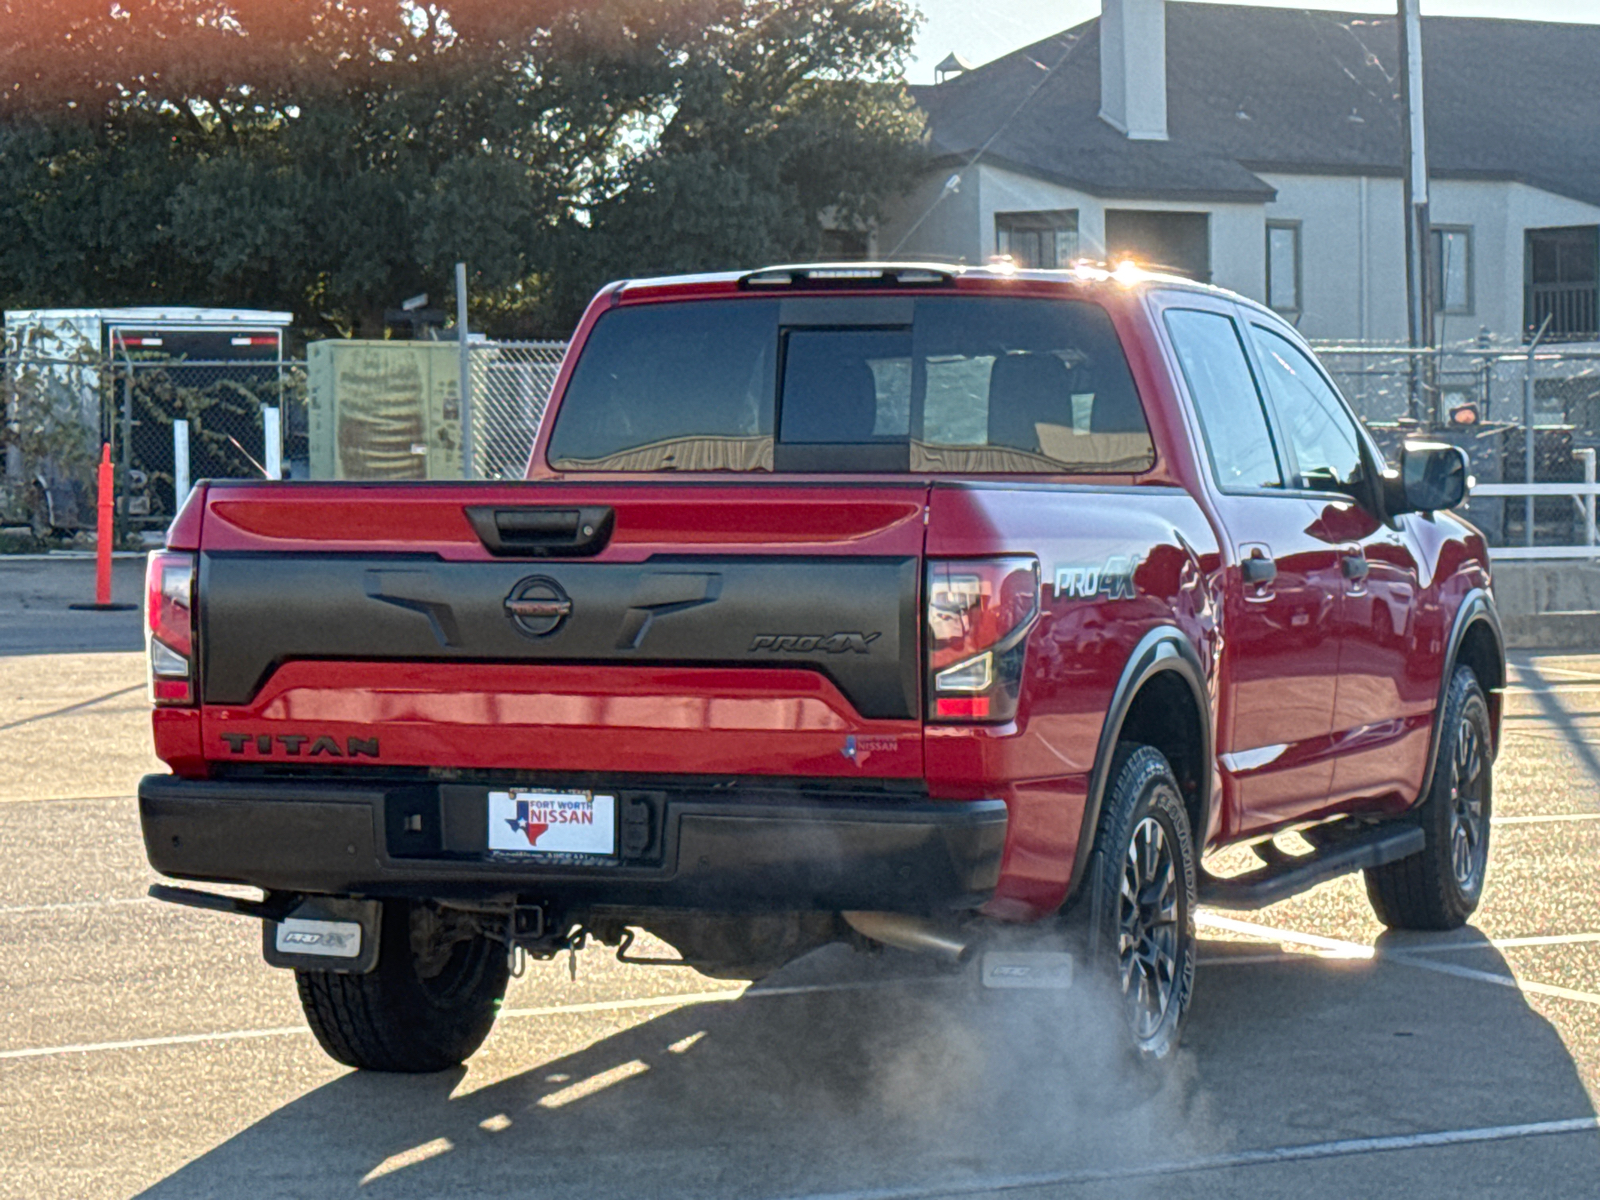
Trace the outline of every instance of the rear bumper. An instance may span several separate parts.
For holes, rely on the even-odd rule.
[[[617,793],[622,834],[618,860],[602,865],[555,864],[491,857],[484,849],[486,806],[484,786],[287,781],[196,781],[147,775],[138,787],[141,820],[148,859],[157,872],[180,879],[248,884],[272,891],[332,894],[558,898],[566,906],[700,909],[726,912],[864,909],[927,913],[978,906],[988,899],[998,880],[1007,820],[1003,801],[931,802],[881,796],[763,795],[733,797],[681,788],[607,788]]]

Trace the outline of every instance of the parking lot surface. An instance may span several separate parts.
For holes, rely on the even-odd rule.
[[[464,1070],[410,1078],[355,1074],[326,1059],[304,1027],[290,976],[261,963],[257,923],[152,903],[132,790],[150,758],[137,625],[123,614],[21,615],[0,605],[0,1004],[0,1196],[86,1200],[103,1197],[563,1197],[1286,1196],[1594,1196],[1600,1193],[1600,914],[1600,655],[1517,655],[1508,699],[1487,897],[1472,927],[1454,935],[1382,937],[1357,879],[1345,879],[1258,914],[1201,913],[1202,967],[1178,1073],[1150,1096],[1111,1063],[1104,1017],[1082,993],[1022,1005],[976,999],[966,985],[907,955],[863,956],[832,946],[747,989],[676,968],[624,967],[601,950],[530,966],[512,985],[497,1030]]]

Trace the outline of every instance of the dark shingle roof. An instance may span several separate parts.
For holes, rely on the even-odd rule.
[[[929,115],[934,150],[964,160],[998,132],[983,159],[1108,197],[1270,200],[1273,192],[1253,171],[1400,173],[1402,148],[1396,19],[1308,10],[1169,2],[1167,35],[1169,142],[1129,141],[1100,119],[1098,21],[1091,21],[938,85],[912,89]],[[1424,18],[1423,42],[1430,169],[1436,178],[1513,178],[1591,204],[1600,199],[1600,26],[1482,19]]]

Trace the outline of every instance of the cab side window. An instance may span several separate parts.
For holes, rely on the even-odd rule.
[[[1321,491],[1347,492],[1361,485],[1364,478],[1360,436],[1351,417],[1330,385],[1305,353],[1282,336],[1257,324],[1251,328],[1265,382],[1297,464],[1300,486]]]
[[[1166,325],[1199,417],[1217,484],[1224,489],[1282,488],[1285,483],[1260,395],[1236,323],[1226,315],[1203,310],[1169,309],[1165,314]]]

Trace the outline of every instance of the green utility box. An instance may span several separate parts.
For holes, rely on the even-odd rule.
[[[317,341],[307,346],[309,467],[312,480],[434,480],[462,478],[460,352],[455,342],[340,340]]]

